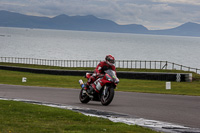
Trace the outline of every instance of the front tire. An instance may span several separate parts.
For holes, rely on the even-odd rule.
[[[106,106],[110,104],[112,101],[114,97],[114,88],[110,87],[112,88],[108,88],[108,91],[106,95],[105,96],[102,92],[101,101],[102,105]]]
[[[85,93],[83,93],[83,89],[81,89],[79,96],[79,98],[81,102],[81,103],[85,103],[85,104],[89,102],[91,100],[89,96]]]

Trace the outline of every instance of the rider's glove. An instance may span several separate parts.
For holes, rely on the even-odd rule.
[[[119,83],[119,79],[117,78],[115,81],[116,85],[117,84]]]

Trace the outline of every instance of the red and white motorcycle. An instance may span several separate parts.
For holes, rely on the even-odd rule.
[[[80,92],[79,98],[82,103],[87,103],[91,100],[96,101],[101,101],[102,105],[109,105],[112,101],[114,97],[114,90],[119,82],[119,80],[116,75],[115,71],[109,69],[105,71],[105,75],[103,75],[99,76],[95,82],[94,81],[94,85],[98,85],[100,81],[102,82],[103,86],[98,90],[94,90],[92,87],[92,85],[89,86],[89,88],[91,91],[91,93],[86,93],[88,92],[84,89],[84,85],[85,85],[82,80],[79,80],[81,87],[82,88]],[[89,79],[92,74],[93,73],[86,73],[86,78]]]

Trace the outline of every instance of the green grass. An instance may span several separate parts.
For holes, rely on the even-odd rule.
[[[55,75],[37,74],[25,72],[10,71],[6,70],[0,70],[0,83],[3,84],[21,85],[30,86],[36,86],[53,87],[57,87],[74,88],[80,88],[80,86],[78,82],[79,79],[84,77],[78,76],[61,76]],[[22,77],[26,77],[27,78],[27,82],[23,83],[22,81]]]
[[[25,72],[21,72],[4,70],[0,70],[0,84],[7,84],[18,85],[33,86],[54,87],[70,88],[74,88],[79,89],[80,87],[78,81],[80,79],[84,79],[82,80],[86,82],[86,78],[79,76],[61,76],[57,75],[37,74]],[[165,81],[144,80],[123,79],[120,79],[120,82],[117,87],[117,91],[139,92],[152,93],[172,94],[181,95],[189,95],[200,96],[200,81],[188,82],[171,82],[171,90],[166,90],[165,87]],[[26,77],[28,82],[22,83],[22,77]]]
[[[140,92],[151,93],[169,94],[182,95],[187,95],[200,96],[200,82],[171,82],[171,88],[170,90],[166,90],[166,83],[165,81],[161,81],[145,80],[137,80],[121,79],[120,82],[119,87],[118,85],[119,91]]]
[[[44,106],[25,103],[21,102],[9,101],[0,100],[0,133],[98,133],[102,132],[117,133],[154,133],[155,131],[137,126],[129,125],[121,123],[115,123],[110,121],[106,119],[93,117],[88,116],[68,110]]]
[[[193,73],[193,82],[171,82],[171,90],[166,90],[165,88],[166,81],[146,80],[121,79],[120,80],[117,91],[139,92],[152,93],[170,94],[183,95],[189,95],[200,96],[200,75],[195,73]],[[4,70],[0,70],[0,83],[3,84],[23,85],[32,86],[56,87],[69,88],[74,88],[79,89],[80,87],[77,80],[82,79],[86,82],[86,78],[79,76],[61,76],[57,75],[37,74],[25,72],[10,71]],[[20,64],[4,63],[0,63],[0,65],[16,66],[21,67],[27,67],[45,69],[54,69],[75,70],[92,70],[95,68],[71,68],[55,67],[51,66],[31,65]],[[135,71],[146,72],[144,71],[153,72],[165,72],[178,73],[176,72],[183,73],[188,73],[184,71],[170,70],[155,70],[133,69],[125,69],[119,68],[121,69],[117,69],[117,71]],[[22,77],[27,77],[27,81],[26,83],[22,83]]]

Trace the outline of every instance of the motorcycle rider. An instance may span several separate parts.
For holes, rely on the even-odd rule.
[[[90,94],[94,90],[98,92],[99,92],[102,86],[103,86],[102,83],[101,78],[98,79],[98,81],[96,81],[99,76],[104,75],[106,70],[111,69],[116,73],[116,69],[114,65],[115,61],[115,59],[112,55],[108,55],[105,57],[105,61],[101,61],[97,66],[94,71],[94,72],[90,77],[87,82],[86,87],[85,85],[85,90]],[[90,87],[89,89],[89,87],[91,84],[92,88]]]

